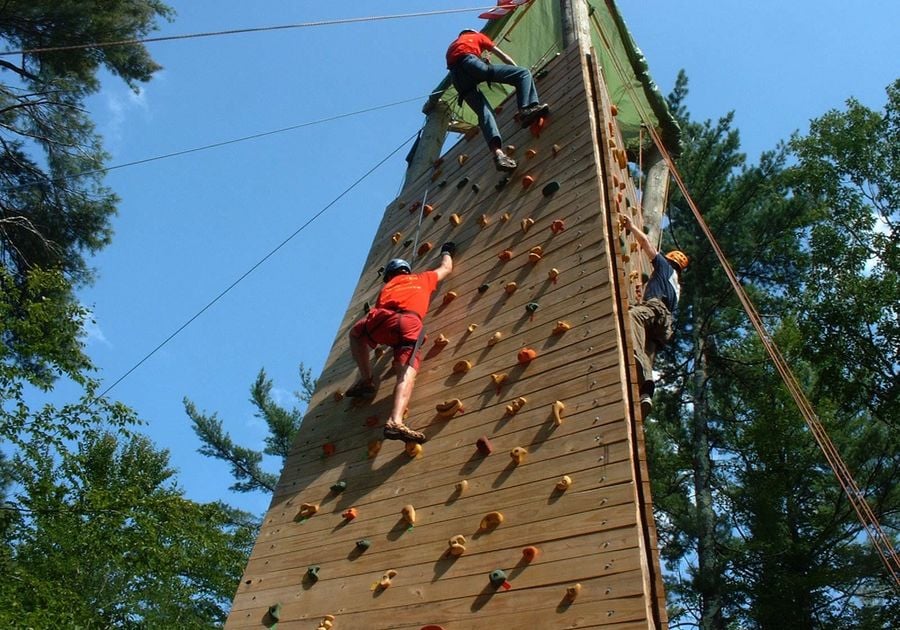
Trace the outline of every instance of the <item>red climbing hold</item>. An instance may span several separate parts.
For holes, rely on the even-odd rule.
[[[561,219],[555,219],[551,224],[550,228],[553,234],[557,234],[565,230],[565,221]]]
[[[531,348],[524,348],[518,352],[517,358],[519,363],[525,365],[529,363],[537,357],[537,351]]]

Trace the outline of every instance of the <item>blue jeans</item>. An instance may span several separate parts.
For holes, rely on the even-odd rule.
[[[486,81],[515,86],[518,108],[521,109],[539,103],[539,99],[531,72],[524,67],[502,64],[488,64],[477,56],[469,54],[459,59],[450,70],[452,82],[460,96],[476,114],[483,134],[490,148],[501,148],[502,141],[492,107],[477,86]]]

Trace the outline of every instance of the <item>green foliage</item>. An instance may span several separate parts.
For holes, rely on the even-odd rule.
[[[272,395],[273,382],[266,375],[262,368],[251,388],[251,401],[256,409],[255,416],[265,420],[268,430],[262,451],[235,444],[215,413],[208,415],[198,410],[195,404],[185,397],[184,402],[185,410],[192,423],[192,427],[202,443],[199,452],[205,456],[228,462],[235,483],[229,488],[236,492],[250,492],[259,491],[269,494],[274,493],[278,479],[276,475],[265,471],[262,465],[265,454],[279,458],[279,470],[290,452],[294,438],[302,420],[303,410],[297,407],[287,408],[276,403]],[[316,387],[316,381],[312,378],[311,371],[301,363],[299,368],[301,389],[293,395],[302,402],[308,403]]]

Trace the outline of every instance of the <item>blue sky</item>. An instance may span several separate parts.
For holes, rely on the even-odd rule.
[[[443,51],[461,28],[482,26],[475,11],[461,14],[178,41],[150,44],[152,54],[165,68],[137,95],[111,77],[89,105],[115,165],[411,99],[407,104],[210,150],[111,171],[105,180],[121,197],[113,243],[93,259],[98,280],[79,294],[97,320],[88,330],[87,349],[106,383],[113,382],[225,288],[421,127],[424,98],[444,76]],[[267,370],[283,403],[291,404],[301,360],[317,375],[330,349],[385,206],[397,195],[404,174],[406,147],[308,227],[109,394],[136,409],[157,445],[168,449],[189,497],[203,501],[223,499],[255,512],[266,510],[269,497],[230,494],[227,466],[202,457],[180,401],[187,395],[203,410],[216,411],[236,441],[259,447],[266,431],[249,402],[249,388],[261,366]],[[715,118],[731,110],[750,160],[852,96],[875,108],[884,104],[884,87],[899,75],[900,45],[891,26],[900,23],[900,2],[880,0],[851,4],[831,1],[621,0],[618,5],[663,94],[669,92],[680,67],[689,73],[691,93],[687,104],[696,119]],[[179,34],[345,18],[473,7],[477,4],[415,1],[328,3],[305,1],[169,0],[178,16],[158,34]]]

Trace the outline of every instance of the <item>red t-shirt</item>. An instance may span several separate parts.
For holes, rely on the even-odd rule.
[[[381,291],[375,308],[388,308],[392,310],[405,310],[415,312],[423,318],[428,311],[431,295],[436,289],[438,281],[437,273],[433,271],[427,271],[417,274],[400,274],[391,279]]]
[[[467,54],[472,54],[477,56],[481,56],[483,52],[494,49],[495,44],[491,39],[482,33],[478,32],[463,32],[449,47],[446,54],[447,67],[450,68],[458,59]]]

